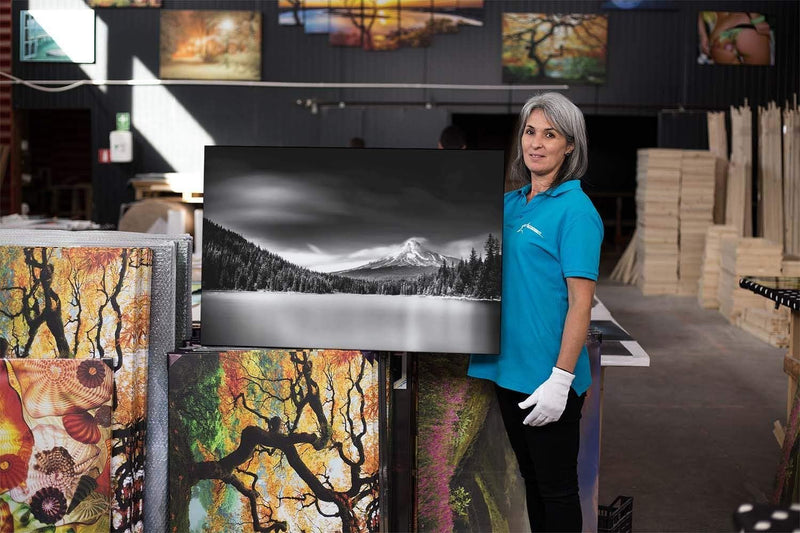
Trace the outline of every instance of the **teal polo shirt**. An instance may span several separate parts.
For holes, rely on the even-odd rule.
[[[603,238],[603,223],[591,201],[582,190],[578,179],[563,183],[553,190],[539,193],[528,203],[526,197],[531,188],[530,184],[504,195],[504,225],[502,247],[502,283],[501,350],[499,355],[471,355],[468,376],[490,380],[504,388],[530,394],[549,377],[558,357],[568,305],[567,277],[577,277],[597,280],[601,242]],[[588,354],[584,346],[577,362],[572,386],[578,394],[584,393],[592,382]]]

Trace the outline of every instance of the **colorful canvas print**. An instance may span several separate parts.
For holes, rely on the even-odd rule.
[[[333,0],[319,0],[318,2],[310,3],[304,11],[304,30],[306,34],[326,34],[330,33],[331,25],[331,16],[332,12],[331,7]]]
[[[161,13],[160,42],[160,77],[166,79],[261,80],[261,16],[260,12],[240,11],[205,11],[165,10]]]
[[[159,8],[162,4],[162,0],[88,0],[89,6],[101,8],[108,7],[146,7]]]
[[[418,358],[417,443],[417,530],[421,532],[455,531],[462,532],[505,531],[530,531],[525,500],[525,484],[519,472],[516,458],[506,434],[491,382],[467,377],[468,356],[425,354]],[[580,444],[578,460],[579,489],[585,532],[596,531],[598,503],[598,480],[600,404],[600,344],[595,337],[589,337],[587,345],[592,363],[592,386],[587,393],[582,412]]]
[[[0,409],[3,415],[0,425],[0,509],[0,523],[3,531],[110,531],[111,493],[110,476],[113,372],[109,365],[110,360],[92,359],[0,359]]]
[[[23,62],[40,62],[95,63],[95,18],[94,11],[86,9],[20,10],[19,43],[19,59]]]
[[[112,486],[114,494],[112,531],[122,531],[141,526],[143,489],[150,313],[151,250],[143,248],[81,248],[0,246],[0,347],[3,356],[25,360],[41,359],[96,360],[110,357],[116,389],[113,417],[113,445],[111,453]]]
[[[205,345],[281,347],[304,346],[343,349],[497,353],[499,344],[501,254],[499,239],[502,221],[503,152],[483,150],[423,150],[262,147],[207,147],[205,164],[201,340]]]
[[[431,44],[433,36],[438,33],[456,33],[461,26],[483,26],[483,0],[279,0],[279,21],[281,25],[305,26],[305,32],[309,34],[329,33],[329,43],[334,46],[361,47],[365,50],[393,50],[403,47],[425,47]]]
[[[503,38],[502,59],[503,81],[507,83],[530,82],[560,82],[598,84],[606,83],[606,67],[608,19],[606,15],[586,14],[503,13]]]
[[[170,429],[170,530],[187,532],[220,531],[318,531],[365,532],[379,531],[378,361],[359,352],[333,351],[254,351],[180,353],[171,356],[169,397]]]
[[[279,21],[279,25],[286,26],[302,26],[305,22],[305,0],[278,0]]]
[[[734,65],[760,65],[765,66],[774,65],[774,33],[768,16],[761,13],[743,12],[700,11],[697,20],[699,47],[698,64]]]

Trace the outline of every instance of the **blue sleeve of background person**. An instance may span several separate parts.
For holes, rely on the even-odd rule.
[[[600,250],[604,232],[602,221],[596,211],[592,208],[591,210],[571,218],[562,233],[559,245],[560,250],[562,274],[564,278],[573,277],[578,277],[590,279],[596,281],[598,277]]]

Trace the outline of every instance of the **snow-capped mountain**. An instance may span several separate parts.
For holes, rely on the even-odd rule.
[[[440,267],[443,261],[447,262],[449,265],[457,263],[458,259],[450,258],[426,248],[417,240],[412,238],[405,241],[400,250],[393,254],[384,258],[369,263],[357,268],[360,269],[375,269],[389,267],[405,266],[424,267]]]
[[[405,241],[400,249],[390,255],[355,268],[334,273],[351,277],[379,279],[411,277],[434,271],[444,262],[451,266],[457,263],[458,259],[446,256],[424,247],[418,240],[412,238]]]

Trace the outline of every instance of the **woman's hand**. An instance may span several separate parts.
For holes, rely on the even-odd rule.
[[[550,377],[543,383],[525,400],[517,405],[523,410],[535,405],[531,412],[524,419],[523,423],[532,426],[542,426],[559,420],[566,406],[569,390],[575,375],[554,366]]]

